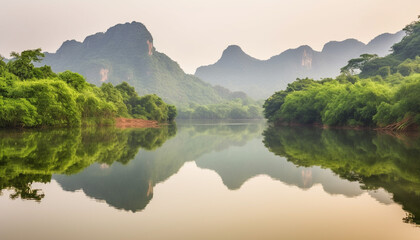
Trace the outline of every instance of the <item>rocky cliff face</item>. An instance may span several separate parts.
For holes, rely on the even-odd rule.
[[[104,33],[100,32],[89,36],[82,42],[78,42],[74,40],[65,41],[56,53],[47,53],[43,63],[51,66],[53,70],[59,72],[67,70],[78,72],[85,76],[89,82],[99,85],[105,82],[109,82],[118,83],[124,81],[129,81],[133,79],[133,68],[137,69],[137,72],[146,72],[150,59],[146,59],[154,51],[153,47],[153,39],[150,33],[143,24],[136,22],[119,24],[110,28]]]
[[[287,50],[278,55],[274,56],[267,60],[259,60],[252,57],[243,52],[238,46],[229,46],[223,53],[221,59],[214,64],[206,66],[199,67],[196,71],[195,75],[203,80],[213,84],[218,84],[232,90],[243,91],[252,97],[259,99],[266,98],[278,90],[286,88],[287,84],[299,78],[303,78],[308,77],[317,79],[338,76],[340,68],[346,65],[348,60],[359,56],[364,53],[372,53],[384,56],[389,53],[391,46],[402,39],[405,33],[399,32],[394,34],[382,34],[375,38],[367,44],[365,44],[355,39],[349,39],[342,41],[331,41],[324,45],[322,51],[316,51],[307,45],[292,49]]]
[[[178,105],[186,105],[190,103],[205,104],[215,103],[226,100],[226,96],[220,96],[219,90],[195,77],[184,73],[177,63],[164,54],[157,51],[153,45],[153,37],[144,25],[138,22],[119,24],[110,28],[104,33],[100,32],[87,37],[82,43],[74,40],[65,41],[56,53],[47,53],[41,65],[50,65],[55,72],[69,70],[80,73],[86,77],[88,82],[98,85],[108,82],[118,84],[124,81],[135,87],[137,92],[142,95],[155,93],[163,98],[167,102]]]

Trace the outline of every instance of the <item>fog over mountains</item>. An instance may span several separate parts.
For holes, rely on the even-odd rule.
[[[213,104],[236,98],[247,98],[247,94],[256,99],[263,99],[268,97],[276,91],[283,89],[297,78],[303,78],[308,77],[317,79],[338,76],[340,68],[346,65],[347,61],[364,53],[375,53],[381,56],[388,54],[391,46],[402,39],[405,33],[399,32],[392,34],[386,33],[378,36],[367,44],[361,42],[355,39],[348,39],[340,42],[334,41],[328,42],[319,53],[307,45],[287,50],[267,60],[260,60],[247,55],[239,46],[231,45],[223,52],[222,56],[215,64],[199,67],[194,75],[186,74],[176,62],[163,53],[158,52],[153,45],[153,38],[151,34],[143,24],[138,22],[114,25],[105,32],[101,32],[88,36],[82,43],[74,40],[65,41],[56,53],[47,53],[43,61],[39,65],[50,65],[55,72],[70,70],[84,75],[88,82],[98,85],[109,82],[115,85],[125,81],[134,86],[140,95],[155,93],[168,102],[180,106],[187,106],[191,104]]]
[[[163,53],[158,52],[153,45],[153,37],[144,25],[138,22],[119,24],[110,28],[104,33],[100,32],[89,36],[82,42],[73,40],[65,41],[56,53],[46,53],[45,58],[39,65],[50,65],[55,72],[61,72],[69,70],[79,73],[86,77],[88,82],[98,85],[109,82],[115,85],[125,81],[132,85],[140,95],[149,94],[156,94],[168,102],[180,106],[192,103],[199,104],[211,104],[233,99],[246,97],[244,93],[233,93],[221,87],[214,87],[194,76],[185,73],[178,64]]]
[[[404,36],[404,32],[401,31],[394,34],[385,33],[376,37],[367,44],[365,44],[355,39],[349,39],[342,41],[331,41],[324,45],[322,51],[315,51],[311,47],[306,45],[293,49],[287,50],[278,55],[274,56],[267,60],[259,60],[248,55],[239,46],[233,45],[229,46],[224,50],[220,59],[215,63],[211,65],[199,67],[194,75],[212,84],[217,84],[235,91],[243,91],[255,99],[267,98],[276,91],[286,88],[287,84],[292,82],[298,78],[303,78],[307,77],[316,79],[339,76],[340,68],[346,65],[348,60],[358,57],[364,53],[378,54],[380,56],[384,56],[390,53],[391,46],[401,40]]]

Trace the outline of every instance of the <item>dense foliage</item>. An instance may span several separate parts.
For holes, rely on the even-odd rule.
[[[253,102],[249,102],[239,99],[233,100],[218,104],[204,105],[191,104],[189,108],[180,108],[178,118],[185,119],[255,119],[262,118],[262,112],[261,105],[257,103]]]
[[[309,79],[300,79],[293,83],[285,90],[277,92],[267,100],[264,105],[264,113],[267,119],[272,122],[283,123],[318,124],[322,124],[334,126],[358,126],[371,127],[378,126],[382,127],[408,119],[410,124],[399,127],[407,127],[412,123],[420,124],[420,74],[414,74],[407,77],[404,77],[397,73],[386,78],[376,77],[364,79],[360,79],[357,77],[343,75],[335,79],[327,79],[320,81],[316,81]],[[299,88],[294,88],[297,84]]]
[[[39,61],[43,55],[40,49],[24,51],[20,54],[12,52],[13,59],[5,63],[1,57],[0,62],[0,127],[25,127],[48,126],[79,126],[83,124],[109,124],[113,122],[115,117],[140,118],[161,121],[172,121],[176,115],[176,110],[174,106],[168,105],[155,95],[138,96],[133,87],[123,83],[115,87],[110,83],[104,84],[99,88],[86,82],[85,78],[79,74],[68,71],[58,74],[52,73],[50,66],[34,67],[33,62]]]
[[[148,95],[142,97],[138,96],[134,88],[127,83],[123,82],[115,87],[116,90],[120,92],[122,97],[123,101],[127,107],[129,114],[136,118],[152,119],[159,121],[167,121],[165,120],[173,121],[177,115],[177,111],[174,105],[167,105],[161,98],[154,94]],[[113,87],[111,83],[103,84],[102,87],[107,86]]]
[[[420,15],[419,20],[415,21],[408,25],[403,29],[407,35],[399,42],[392,46],[393,52],[389,55],[385,57],[381,58],[373,58],[361,65],[359,69],[361,70],[360,77],[366,77],[378,75],[382,75],[383,71],[389,67],[390,73],[395,73],[399,72],[405,76],[409,75],[411,72],[416,70],[415,66],[411,66],[410,61],[415,59],[418,61],[420,60],[416,58],[420,55]]]
[[[264,115],[269,121],[279,123],[320,124],[334,126],[384,127],[394,130],[403,130],[420,124],[420,20],[409,25],[405,28],[407,35],[402,41],[393,46],[394,52],[386,57],[382,58],[369,54],[364,54],[359,58],[350,60],[347,66],[341,68],[342,74],[335,79],[324,79],[320,81],[315,81],[311,79],[298,79],[292,83],[284,90],[277,92],[264,102]],[[361,70],[358,76],[353,74]]]

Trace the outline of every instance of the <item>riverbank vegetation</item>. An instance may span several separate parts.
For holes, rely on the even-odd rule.
[[[49,66],[35,67],[32,62],[39,62],[44,55],[39,48],[35,50],[26,50],[19,54],[14,52],[11,55],[12,59],[6,63],[2,57],[0,61],[0,127],[25,127],[58,126],[105,125],[113,124],[116,117],[135,118],[160,121],[173,121],[177,113],[175,107],[167,104],[157,95],[138,96],[133,87],[124,82],[116,86],[108,83],[98,87],[87,82],[84,77],[79,74],[68,71],[57,74],[53,72]]]
[[[342,74],[334,79],[329,78],[318,81],[311,79],[299,79],[288,85],[287,89],[277,92],[264,102],[264,115],[271,122],[277,123],[316,124],[332,126],[371,127],[379,127],[391,130],[405,130],[416,128],[420,123],[420,20],[410,24],[404,29],[407,35],[401,41],[392,47],[393,53],[383,58],[368,54],[364,54],[359,58],[350,60],[348,65],[341,69]]]
[[[180,108],[179,111],[178,118],[183,119],[258,119],[262,118],[262,109],[261,104],[249,99],[242,99],[238,98],[233,100],[221,103],[216,104],[204,105],[190,104],[189,108]]]

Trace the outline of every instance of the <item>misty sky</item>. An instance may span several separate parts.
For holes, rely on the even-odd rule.
[[[412,21],[416,20],[420,12],[420,0],[252,0],[147,0],[9,0],[1,0],[0,17],[0,54],[8,57],[11,51],[19,51],[41,47],[44,51],[55,52],[65,40],[75,39],[81,42],[87,36],[97,32],[103,32],[115,24],[134,21],[143,22],[154,37],[154,45],[158,51],[163,52],[179,63],[186,72],[193,73],[198,66],[214,63],[229,44],[239,45],[250,55],[260,59],[266,59],[289,48],[295,48],[304,44],[312,46],[316,50],[322,50],[322,45],[331,40],[343,40],[347,38],[356,38],[366,43],[374,37],[385,32],[395,33]]]

